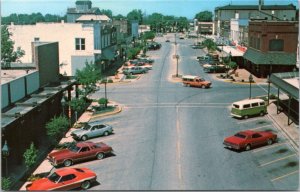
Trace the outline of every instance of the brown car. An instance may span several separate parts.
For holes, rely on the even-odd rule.
[[[210,81],[206,81],[205,79],[198,76],[187,75],[182,77],[182,81],[184,86],[198,87],[205,88],[209,88],[211,86],[211,82]]]
[[[64,149],[54,152],[50,153],[47,158],[53,166],[58,166],[62,165],[67,167],[72,165],[74,163],[91,159],[102,159],[104,158],[106,154],[113,152],[112,147],[111,147],[107,145],[102,142],[97,143],[89,142],[79,142],[73,145],[72,145],[66,149]]]

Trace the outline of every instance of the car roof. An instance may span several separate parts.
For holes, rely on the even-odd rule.
[[[201,78],[199,76],[187,75],[183,76],[181,77],[183,78],[188,79]]]
[[[100,121],[91,121],[93,122],[89,122],[87,123],[91,125],[100,124],[104,124]],[[129,69],[129,68],[128,67],[128,69]]]
[[[252,103],[263,102],[265,101],[262,99],[246,99],[244,100],[238,101],[233,103],[233,104],[240,105]]]
[[[249,135],[248,136],[253,134],[257,132],[250,130],[245,130],[238,133],[240,133],[245,135]]]
[[[78,142],[76,145],[77,147],[81,147],[94,145],[94,143],[89,141],[85,142]]]
[[[77,172],[79,171],[77,171],[73,168],[61,168],[63,169],[58,169],[55,171],[58,175],[62,176]]]

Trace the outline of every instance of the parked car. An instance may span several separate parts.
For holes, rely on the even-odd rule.
[[[188,86],[189,88],[189,86],[205,88],[209,88],[211,86],[211,82],[210,81],[206,81],[205,79],[198,76],[187,75],[182,77],[182,81],[184,86]]]
[[[71,136],[76,140],[80,140],[85,141],[90,138],[105,135],[103,136],[107,136],[112,133],[113,133],[113,129],[112,126],[106,124],[102,124],[102,122],[100,121],[92,121],[94,122],[89,122],[87,123],[81,128],[77,130],[71,132]]]
[[[210,59],[210,57],[206,55],[202,56],[198,56],[197,59],[200,61],[206,61]]]
[[[164,42],[170,42],[170,40],[168,39]]]
[[[225,70],[227,70],[225,65],[207,65],[203,66],[203,68],[204,72],[209,73],[223,73],[227,71]]]
[[[150,50],[156,50],[161,48],[161,44],[156,42],[151,42],[151,43],[147,45],[147,48]]]
[[[267,112],[267,106],[264,100],[260,99],[246,99],[244,100],[238,101],[233,103],[231,109],[231,115],[234,117],[247,119],[249,116],[253,116],[257,115],[264,116]]]
[[[81,187],[84,190],[88,190],[86,189],[90,188],[91,184],[96,181],[97,177],[97,176],[94,172],[87,168],[62,168],[64,169],[59,169],[54,172],[47,177],[36,180],[26,185],[26,190],[33,191],[31,190],[35,190],[42,191],[47,190],[64,191],[74,189]]]
[[[204,49],[206,47],[203,45],[192,45],[191,47],[194,49]]]
[[[149,58],[141,57],[137,59],[139,61],[151,64],[152,62],[153,64],[154,60]]]
[[[267,144],[270,145],[276,142],[277,136],[277,135],[271,132],[262,131],[258,131],[246,130],[247,131],[243,131],[239,132],[232,136],[225,138],[224,142],[223,143],[226,147],[238,150],[250,150],[251,148]]]
[[[57,166],[63,166],[67,167],[70,166],[75,163],[85,160],[96,159],[102,159],[108,154],[112,153],[113,149],[109,146],[102,142],[97,143],[91,142],[79,142],[69,146],[68,148],[59,150],[48,154],[47,158],[52,165],[56,167]]]
[[[145,68],[138,66],[136,67],[128,68],[123,70],[123,73],[126,75],[139,74],[146,73],[148,70]]]

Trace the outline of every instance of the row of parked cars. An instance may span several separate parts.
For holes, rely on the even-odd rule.
[[[227,66],[224,65],[219,63],[219,59],[217,55],[207,55],[203,56],[198,56],[197,59],[200,65],[204,66],[203,67],[204,72],[209,73],[223,73],[227,71],[228,70]]]
[[[122,72],[126,75],[141,74],[146,73],[150,70],[152,70],[152,67],[154,60],[149,58],[141,57],[139,58],[134,60],[130,60],[125,63],[122,70],[124,71]]]
[[[88,189],[97,178],[97,175],[91,170],[87,168],[69,168],[69,166],[85,161],[90,160],[100,160],[113,153],[112,147],[102,142],[96,142],[87,141],[88,139],[100,136],[106,136],[113,133],[113,129],[111,125],[104,124],[100,121],[94,121],[92,122],[83,123],[81,128],[71,132],[71,135],[76,142],[71,143],[67,148],[62,149],[52,152],[48,154],[47,158],[52,165],[57,168],[60,168],[45,178],[39,179],[34,181],[26,186],[26,190],[69,190],[78,188],[82,188],[84,190]]]

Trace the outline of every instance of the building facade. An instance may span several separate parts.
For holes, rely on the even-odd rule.
[[[244,55],[245,63],[245,68],[252,72],[255,76],[260,77],[266,77],[272,73],[286,72],[293,71],[296,66],[296,59],[298,32],[299,24],[295,21],[249,21],[249,45],[247,50]]]
[[[214,22],[197,22],[197,33],[205,35],[210,35],[214,34],[215,27],[214,26]]]
[[[25,51],[25,55],[21,59],[22,62],[27,63],[32,62],[33,58],[32,49],[32,42],[44,41],[45,42],[59,42],[59,59],[60,73],[66,76],[74,76],[77,69],[82,69],[85,65],[86,62],[93,62],[98,65],[100,69],[104,70],[106,68],[102,64],[101,57],[102,49],[112,46],[116,43],[116,32],[115,27],[110,24],[104,25],[98,22],[88,23],[89,24],[77,23],[64,23],[63,21],[60,23],[38,23],[35,25],[9,25],[9,30],[12,34],[11,38],[15,43],[15,47],[20,47]]]
[[[234,18],[237,12],[239,15],[239,19],[255,19],[276,20],[286,20],[293,21],[297,20],[296,13],[297,15],[297,10],[296,6],[292,4],[286,5],[266,5],[262,4],[252,5],[229,5],[224,6],[215,8],[215,16],[214,20],[215,24],[215,35],[229,38],[231,33],[230,32],[230,20]]]

